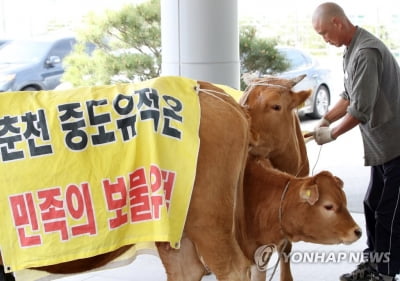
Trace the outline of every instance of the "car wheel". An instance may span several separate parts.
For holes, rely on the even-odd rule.
[[[330,94],[328,88],[325,86],[321,85],[317,90],[317,91],[315,95],[313,106],[313,110],[311,114],[310,112],[310,117],[315,118],[317,119],[322,117],[327,113],[330,103]]]
[[[38,89],[34,87],[30,86],[23,88],[22,91],[38,91]]]

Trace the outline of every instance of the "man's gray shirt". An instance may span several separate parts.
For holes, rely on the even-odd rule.
[[[386,46],[376,37],[364,29],[357,27],[357,31],[345,53],[343,62],[345,90],[342,97],[351,101],[347,111],[354,117],[361,122],[360,127],[364,146],[365,166],[371,166],[380,165],[400,155],[400,71],[398,63]]]

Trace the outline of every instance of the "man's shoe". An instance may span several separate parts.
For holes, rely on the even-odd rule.
[[[4,273],[4,268],[1,264],[0,269],[0,281],[15,281],[15,279],[13,275],[14,274],[8,273]]]
[[[375,276],[379,277],[379,273],[371,266],[369,262],[366,262],[359,264],[355,270],[353,272],[344,274],[340,277],[340,281],[371,281],[380,280],[378,279],[372,279],[370,278],[375,278]]]

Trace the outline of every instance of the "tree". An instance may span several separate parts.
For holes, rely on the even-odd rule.
[[[260,74],[267,74],[271,75],[280,72],[284,71],[289,67],[289,63],[284,56],[279,53],[276,48],[277,42],[275,39],[268,39],[256,37],[256,28],[252,26],[241,26],[240,31],[240,55],[241,73],[253,72],[257,72]],[[241,88],[243,89],[245,86],[241,80]]]
[[[159,0],[151,0],[139,5],[127,5],[118,11],[107,10],[104,15],[99,16],[93,13],[89,14],[86,20],[86,24],[83,29],[78,31],[78,43],[75,51],[64,60],[67,67],[63,79],[75,86],[102,84],[108,84],[122,80],[131,82],[144,80],[159,76],[161,67],[161,45],[160,14],[160,4]],[[96,46],[92,54],[85,52],[85,46],[88,41]]]
[[[139,5],[128,5],[117,11],[106,11],[103,15],[89,14],[86,20],[85,27],[77,32],[79,43],[73,53],[65,59],[66,69],[63,79],[75,86],[80,86],[102,84],[110,84],[116,82],[132,82],[150,79],[160,75],[161,65],[161,31],[160,0],[151,0]],[[263,74],[272,74],[285,70],[289,65],[275,48],[277,41],[273,39],[269,40],[257,37],[255,27],[249,26],[242,26],[240,32],[240,50],[241,72],[259,72]],[[89,55],[84,49],[88,41],[96,46],[95,51]]]
[[[240,29],[240,55],[241,71],[242,73],[251,72],[258,72],[264,74],[272,74],[286,70],[289,65],[285,58],[277,51],[276,47],[277,43],[275,39],[266,39],[257,37],[255,27],[251,26],[242,26]]]

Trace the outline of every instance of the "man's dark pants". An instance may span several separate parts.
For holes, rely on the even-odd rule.
[[[367,243],[368,247],[367,252],[371,262],[376,263],[378,267],[379,272],[386,275],[394,276],[400,272],[400,157],[395,158],[382,165],[371,167],[371,177],[369,187],[364,200],[364,208],[366,221],[367,239]]]

